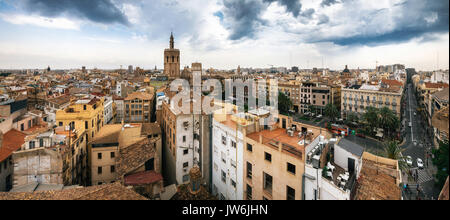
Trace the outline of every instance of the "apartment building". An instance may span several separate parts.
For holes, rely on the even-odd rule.
[[[293,111],[298,112],[299,112],[301,99],[300,98],[300,87],[299,82],[295,81],[288,81],[290,82],[283,83],[279,83],[278,86],[279,92],[285,93],[284,94],[288,97],[289,97],[292,102],[293,106]]]
[[[401,109],[401,101],[403,94],[403,83],[398,81],[392,80],[387,81],[383,81],[379,84],[373,85],[367,84],[359,85],[355,85],[343,88],[342,87],[341,94],[342,94],[341,101],[341,113],[343,118],[346,118],[349,113],[354,113],[360,116],[363,114],[368,107],[374,107],[380,109],[386,107],[393,111],[400,119]]]
[[[261,126],[259,122],[268,116],[270,112],[263,110],[253,110],[248,113],[239,112],[236,106],[229,104],[225,104],[223,109],[218,110],[214,113],[212,135],[213,144],[212,161],[213,165],[212,176],[212,194],[217,196],[220,200],[242,200],[244,197],[244,166],[244,152],[247,133],[258,132]]]
[[[162,124],[163,134],[165,138],[164,143],[165,167],[167,168],[164,172],[169,184],[186,184],[189,180],[189,171],[194,165],[198,165],[202,171],[202,175],[207,185],[209,186],[210,178],[209,170],[210,164],[209,154],[210,149],[209,138],[211,128],[210,125],[211,121],[210,116],[202,114],[177,114],[174,110],[174,103],[169,100],[170,104],[164,101],[162,105],[161,120]]]
[[[80,131],[86,130],[85,138],[87,142],[91,141],[104,125],[104,98],[99,99],[95,98],[83,98],[72,102],[69,106],[62,110],[58,110],[56,113],[56,124],[61,127],[69,126],[70,129],[74,129]]]
[[[135,92],[128,95],[124,100],[124,119],[125,123],[151,123],[151,116],[153,104],[153,94],[148,93],[144,92]]]
[[[14,129],[12,129],[5,133],[0,130],[0,192],[9,191],[13,186],[13,174],[14,166],[12,158],[12,153],[20,149],[25,142],[25,139],[27,135],[21,132]]]
[[[323,138],[322,135],[328,138],[329,134],[319,128],[299,123],[293,122],[291,118],[281,116],[278,123],[272,126],[267,127],[263,130],[247,134],[246,139],[244,153],[244,199],[251,200],[301,200],[303,197],[303,177],[305,165],[305,150],[309,145],[314,144]]]
[[[159,125],[151,124],[115,124],[104,126],[92,142],[89,143],[89,173],[91,185],[98,185],[110,183],[117,181],[123,181],[127,175],[139,173],[145,176],[151,175],[149,173],[157,175],[161,172],[161,155],[162,145]]]

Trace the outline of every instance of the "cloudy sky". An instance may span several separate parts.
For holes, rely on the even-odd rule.
[[[151,68],[163,66],[163,50],[168,47],[170,32],[174,32],[175,46],[181,50],[181,62],[183,66],[202,61],[204,68],[235,69],[238,65],[242,67],[297,66],[301,68],[326,67],[333,69],[343,69],[346,64],[351,68],[374,68],[377,60],[380,64],[402,63],[420,70],[449,69],[449,0],[235,0],[0,0],[0,68],[44,68],[49,65],[54,68],[79,68],[83,66],[90,68],[120,68],[129,65]]]

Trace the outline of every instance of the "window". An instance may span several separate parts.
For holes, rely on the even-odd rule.
[[[183,155],[187,155],[188,153],[188,149],[184,149],[183,151]]]
[[[98,153],[98,157],[97,157],[99,160],[102,159],[102,153]]]
[[[265,153],[265,160],[271,162],[272,161],[271,154],[270,154],[266,152]]]
[[[231,140],[231,144],[233,148],[236,148],[236,142],[232,141]]]
[[[87,106],[85,105],[83,105],[83,110],[87,110]]]
[[[287,163],[287,171],[293,174],[297,173],[296,172],[296,166],[290,163]]]
[[[186,136],[183,136],[183,143],[187,142],[186,141]]]
[[[247,184],[247,200],[252,200],[252,187],[251,186]]]
[[[113,164],[110,168],[111,173],[114,173],[115,171],[115,166]]]
[[[190,165],[188,164],[190,163],[186,162],[184,163],[183,164],[183,168],[186,168]]]
[[[252,145],[251,144],[247,144],[247,151],[252,152]]]
[[[145,171],[150,171],[154,170],[154,158],[149,159],[144,165],[145,165]]]
[[[252,179],[252,163],[251,165],[248,161],[247,163],[247,178]]]
[[[30,141],[29,144],[29,149],[34,149],[35,147],[35,142],[34,141]]]
[[[231,184],[235,189],[236,187],[236,182],[235,181],[231,179]]]
[[[263,173],[263,182],[264,184],[263,189],[267,192],[272,193],[272,176],[266,173]]]
[[[222,174],[221,178],[222,182],[226,183],[226,174],[222,169],[221,174]]]
[[[225,145],[226,145],[226,137],[224,136],[222,136],[222,144]]]
[[[295,190],[292,188],[288,186],[287,187],[287,194],[286,199],[289,200],[295,200]]]
[[[102,174],[102,167],[98,167],[98,174]]]
[[[110,152],[110,156],[111,158],[115,158],[115,152]]]
[[[223,152],[221,152],[221,154],[222,162],[226,164],[226,154]]]
[[[44,139],[40,138],[42,139],[39,139],[39,147],[44,147]]]

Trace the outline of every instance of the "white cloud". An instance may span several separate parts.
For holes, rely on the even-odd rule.
[[[0,18],[6,22],[18,25],[33,25],[47,28],[64,29],[75,30],[79,30],[80,28],[80,23],[78,22],[73,21],[66,18],[50,18],[39,16],[31,16],[19,14],[2,14],[4,13],[0,14]]]

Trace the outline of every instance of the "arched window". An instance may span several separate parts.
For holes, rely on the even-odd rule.
[[[172,57],[172,63],[176,62],[175,61],[175,57],[173,55]]]
[[[167,56],[167,61],[166,61],[168,64],[169,60],[169,56]]]

